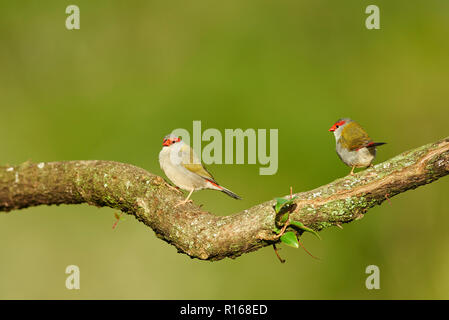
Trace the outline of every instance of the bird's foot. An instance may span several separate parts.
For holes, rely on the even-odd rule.
[[[184,200],[175,205],[175,207],[177,207],[183,205],[187,203],[193,203],[193,200],[189,199],[185,199],[187,200]]]

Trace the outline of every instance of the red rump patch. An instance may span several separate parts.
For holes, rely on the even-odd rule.
[[[222,189],[222,187],[216,183],[209,179],[206,179],[206,180],[215,186],[221,189]]]
[[[382,145],[385,143],[381,143],[371,142],[367,144],[366,145],[361,147],[356,150],[357,151],[366,147],[366,148],[380,146],[378,145]]]

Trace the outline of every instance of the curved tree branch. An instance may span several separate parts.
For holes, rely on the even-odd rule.
[[[0,211],[9,211],[39,205],[79,204],[86,203],[97,206],[107,206],[134,215],[137,219],[153,229],[158,237],[175,246],[178,251],[203,260],[218,260],[228,257],[234,258],[279,241],[274,232],[276,214],[273,208],[275,201],[271,200],[230,216],[217,216],[203,210],[193,203],[177,207],[173,206],[182,199],[182,195],[168,186],[164,179],[132,165],[108,161],[69,161],[65,162],[33,163],[27,162],[17,166],[0,166]],[[432,182],[449,173],[449,137],[442,140],[401,154],[385,162],[376,165],[352,176],[347,176],[313,190],[296,194],[295,206],[290,215],[294,219],[317,231],[328,227],[350,222],[363,216],[369,208],[380,204],[387,198],[428,183]]]

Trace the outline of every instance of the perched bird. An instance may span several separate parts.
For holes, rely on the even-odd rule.
[[[328,131],[333,132],[336,140],[336,151],[341,160],[347,165],[352,167],[350,174],[354,175],[354,168],[361,168],[370,166],[376,155],[376,147],[386,143],[380,142],[373,142],[364,129],[359,124],[348,118],[342,118],[337,121]]]
[[[219,190],[236,199],[241,199],[240,197],[229,190],[219,185],[212,176],[201,163],[198,158],[193,149],[178,137],[173,135],[169,135],[163,138],[163,147],[159,155],[159,160],[161,168],[169,179],[179,188],[189,191],[187,198],[183,201],[177,204],[176,206],[191,202],[189,199],[193,192],[198,190],[205,189]]]

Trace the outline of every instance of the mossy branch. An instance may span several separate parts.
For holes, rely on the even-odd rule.
[[[203,260],[218,260],[228,257],[233,258],[280,241],[273,229],[275,225],[275,201],[271,200],[230,216],[217,216],[203,210],[195,204],[174,207],[184,197],[168,186],[164,179],[132,165],[108,161],[69,161],[65,162],[33,163],[27,162],[17,166],[0,166],[0,211],[10,211],[40,205],[78,204],[85,203],[101,207],[105,206],[117,209],[134,216],[140,221],[153,229],[158,237],[175,246],[178,251]],[[404,153],[352,176],[347,176],[313,190],[296,194],[295,207],[291,214],[291,218],[316,231],[320,231],[324,228],[350,222],[363,216],[368,209],[400,193],[434,181],[449,173],[449,137]]]

